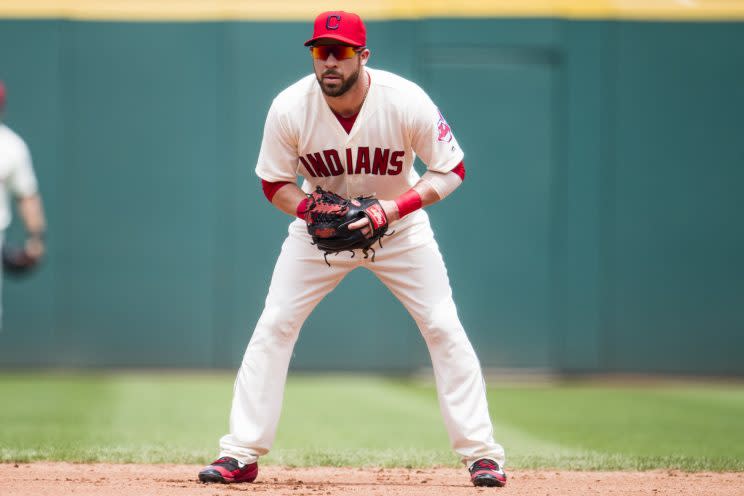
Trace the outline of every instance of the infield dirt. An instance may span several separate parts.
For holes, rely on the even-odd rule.
[[[464,469],[441,468],[429,469],[401,469],[317,468],[284,468],[275,466],[261,467],[258,480],[251,484],[226,485],[216,484],[205,485],[195,481],[199,466],[185,465],[83,464],[38,462],[19,464],[0,464],[0,496],[86,496],[90,495],[121,496],[234,496],[242,492],[285,496],[355,495],[394,496],[442,495],[451,496],[482,494],[546,496],[579,495],[610,495],[739,496],[744,494],[744,473],[690,473],[674,471],[625,472],[574,472],[547,470],[522,470],[508,471],[509,481],[506,488],[476,488],[471,485]]]

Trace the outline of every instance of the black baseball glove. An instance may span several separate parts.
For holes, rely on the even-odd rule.
[[[40,262],[39,258],[30,256],[25,249],[5,243],[2,247],[2,260],[4,271],[10,275],[19,276],[24,276],[29,274],[38,266]]]
[[[373,262],[375,257],[374,243],[379,242],[382,248],[381,238],[386,234],[388,227],[387,217],[379,201],[372,197],[359,197],[352,199],[346,199],[334,193],[323,190],[319,185],[314,192],[308,195],[309,200],[305,212],[305,219],[307,223],[308,231],[315,245],[324,253],[324,258],[330,267],[327,258],[328,254],[336,254],[343,251],[350,251],[353,258],[355,249],[362,249],[366,259],[371,249]],[[347,226],[365,217],[370,220],[371,235],[366,238],[361,229],[350,230]]]

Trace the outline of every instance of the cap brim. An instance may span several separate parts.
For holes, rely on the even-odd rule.
[[[325,39],[329,39],[339,41],[345,43],[354,47],[360,47],[365,45],[361,45],[356,41],[351,39],[340,35],[330,34],[320,36],[316,37],[309,40],[304,43],[304,46],[309,46],[317,41]]]

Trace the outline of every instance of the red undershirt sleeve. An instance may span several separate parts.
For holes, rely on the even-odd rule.
[[[466,173],[464,165],[464,161],[462,161],[450,171],[456,174],[460,177],[462,181],[464,181]]]
[[[270,182],[262,179],[261,183],[264,194],[269,202],[272,202],[274,196],[279,189],[291,182],[286,181],[274,182]]]

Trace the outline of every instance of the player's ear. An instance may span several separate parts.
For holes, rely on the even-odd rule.
[[[362,65],[366,65],[367,62],[371,53],[369,49],[366,48],[360,52],[360,58]]]

